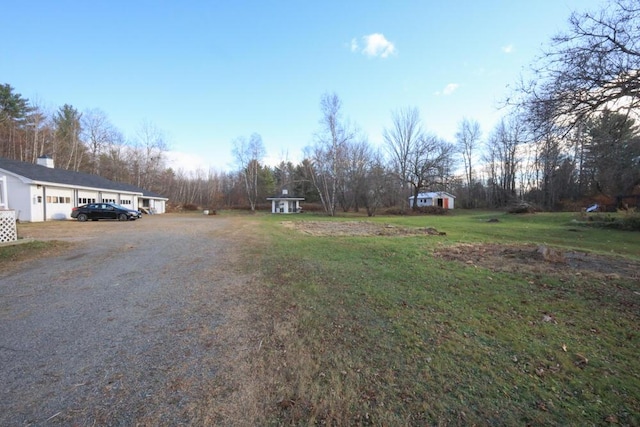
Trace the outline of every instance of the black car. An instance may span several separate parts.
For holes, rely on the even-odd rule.
[[[132,212],[132,214],[136,217],[132,219],[137,219],[142,217],[142,213],[140,210],[132,209],[122,205],[115,203],[110,203],[113,205],[119,208]]]
[[[71,217],[81,221],[105,219],[116,219],[120,221],[134,220],[141,217],[141,212],[136,210],[130,209],[115,203],[92,203],[72,208]]]

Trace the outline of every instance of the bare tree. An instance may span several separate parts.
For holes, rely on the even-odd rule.
[[[342,103],[336,93],[331,94],[327,93],[322,96],[321,103],[322,118],[320,122],[321,127],[315,137],[315,143],[313,147],[309,147],[305,150],[308,158],[309,174],[315,187],[319,194],[321,202],[326,213],[331,216],[335,215],[338,188],[344,179],[346,160],[346,151],[348,142],[354,138],[355,133],[347,123],[343,121],[341,111]]]
[[[54,135],[52,124],[49,116],[41,106],[32,104],[31,110],[27,117],[25,125],[26,133],[26,142],[23,154],[19,160],[35,163],[38,157],[45,154],[50,154],[45,152],[46,148],[51,145]]]
[[[348,211],[352,208],[358,212],[362,202],[362,198],[367,184],[366,177],[372,155],[371,147],[368,141],[364,136],[356,140],[351,141],[345,145],[344,174],[344,179],[340,182],[340,186],[338,192],[338,200],[344,211]]]
[[[102,110],[96,109],[91,109],[84,112],[81,120],[82,124],[83,138],[88,148],[89,153],[89,172],[96,174],[100,174],[100,167],[99,158],[103,151],[114,139],[117,131],[110,122],[106,114]]]
[[[383,156],[379,150],[375,152],[371,151],[369,160],[366,167],[362,195],[363,203],[366,209],[368,216],[374,216],[377,210],[384,204],[385,196],[389,193],[394,191],[391,181],[391,176],[385,166]]]
[[[387,150],[391,158],[391,168],[395,173],[399,181],[402,204],[402,210],[408,205],[408,185],[411,179],[412,171],[412,166],[415,166],[415,158],[418,147],[424,140],[424,134],[418,109],[414,107],[401,109],[392,113],[392,128],[384,128],[383,135]]]
[[[266,151],[261,137],[258,133],[253,133],[248,140],[244,137],[238,137],[233,142],[233,154],[237,162],[244,181],[246,191],[252,213],[255,210],[256,203],[258,196],[258,181],[260,169],[260,162],[266,154]]]
[[[127,155],[127,149],[124,137],[121,133],[116,132],[108,145],[103,150],[99,159],[101,176],[114,181],[123,182],[135,183],[131,176],[130,156]]]
[[[495,206],[503,206],[515,199],[517,195],[517,179],[519,171],[520,161],[519,148],[526,140],[525,138],[526,134],[524,124],[516,115],[506,120],[504,118],[498,123],[487,141],[487,145],[484,159],[487,164],[489,176],[489,184],[492,195],[492,199]]]
[[[165,138],[164,132],[152,123],[145,119],[139,126],[133,148],[129,153],[131,160],[133,180],[133,184],[146,189],[152,189],[157,177],[165,167],[165,161],[164,154],[167,150],[167,146]]]
[[[409,160],[408,182],[412,188],[413,200],[413,209],[417,209],[418,194],[422,191],[440,183],[442,179],[443,171],[447,170],[450,163],[453,152],[453,147],[446,142],[432,135],[423,135],[415,144],[410,154]]]
[[[554,127],[569,129],[602,112],[605,108],[626,115],[640,107],[640,3],[636,0],[614,0],[597,13],[573,13],[569,19],[569,30],[553,38],[549,50],[537,61],[532,80],[519,84],[519,91],[524,97],[515,102],[531,111],[544,111],[544,114],[533,114]]]
[[[464,165],[466,185],[467,187],[467,203],[469,208],[475,207],[472,195],[473,183],[474,181],[473,164],[475,152],[480,141],[481,134],[480,125],[477,121],[465,118],[460,122],[456,135],[457,143],[457,147],[462,156]]]

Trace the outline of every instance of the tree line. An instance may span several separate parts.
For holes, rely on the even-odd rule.
[[[342,99],[334,92],[321,95],[319,124],[301,162],[282,161],[276,166],[265,165],[265,147],[258,132],[232,140],[236,171],[182,171],[167,167],[164,133],[151,123],[143,122],[134,136],[126,139],[99,108],[82,112],[67,103],[51,114],[24,98],[8,84],[0,85],[0,156],[31,162],[44,153],[53,157],[57,167],[98,174],[112,180],[129,183],[167,196],[173,204],[215,208],[244,206],[256,210],[271,196],[285,188],[334,216],[338,210],[364,210],[370,215],[389,207],[401,212],[411,208],[408,197],[424,191],[447,191],[457,196],[456,206],[467,208],[497,208],[524,201],[548,210],[572,208],[596,201],[612,202],[618,196],[640,193],[640,131],[637,123],[640,98],[640,8],[635,0],[612,0],[596,13],[573,13],[567,31],[552,38],[547,50],[534,60],[530,79],[521,79],[505,103],[503,120],[484,135],[477,120],[462,117],[453,142],[444,140],[426,129],[417,107],[406,107],[391,111],[391,125],[383,130],[381,146],[374,146],[362,132],[343,115]]]

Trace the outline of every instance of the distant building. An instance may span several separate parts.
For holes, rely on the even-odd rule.
[[[449,193],[441,191],[442,192],[427,192],[418,194],[416,206],[421,207],[437,206],[446,209],[454,209],[455,196]],[[409,205],[413,208],[414,195],[409,198]]]
[[[304,197],[297,197],[293,195],[288,195],[288,190],[284,189],[280,195],[266,198],[272,202],[272,213],[299,213],[303,210],[300,207],[300,201],[304,201]]]

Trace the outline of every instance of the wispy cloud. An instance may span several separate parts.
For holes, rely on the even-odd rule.
[[[361,37],[362,47],[356,38],[352,39],[350,45],[351,52],[360,52],[365,55],[371,57],[377,57],[386,58],[393,54],[397,53],[395,45],[391,42],[381,33],[375,33]]]
[[[452,94],[458,89],[460,85],[456,83],[448,83],[442,91],[436,92],[436,95],[441,95],[447,96]]]
[[[502,47],[502,51],[506,54],[510,54],[514,52],[515,48],[513,44],[509,44],[507,45]]]
[[[359,50],[359,46],[357,40],[355,38],[351,40],[351,51],[353,52],[357,52]]]

